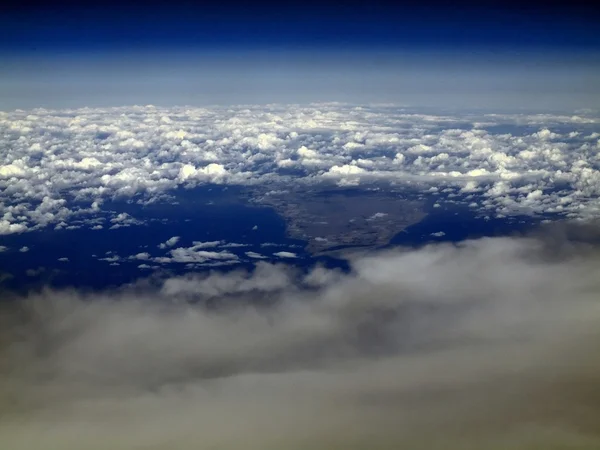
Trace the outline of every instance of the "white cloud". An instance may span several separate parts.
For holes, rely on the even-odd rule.
[[[315,159],[319,157],[319,153],[317,151],[309,149],[305,146],[301,146],[297,151],[297,153],[301,158]]]
[[[335,165],[328,170],[328,174],[333,175],[353,175],[358,174],[365,173],[365,169],[363,169],[355,165],[345,164],[347,165],[339,166]]]
[[[224,243],[220,245],[220,248],[236,248],[247,247],[250,245],[248,244],[238,243],[232,242],[228,242],[230,243]]]
[[[203,183],[250,184],[281,181],[310,183],[333,179],[341,186],[351,186],[371,180],[418,181],[437,188],[459,187],[466,193],[476,193],[486,198],[485,213],[502,215],[556,213],[575,218],[597,217],[600,206],[600,168],[598,164],[598,130],[600,119],[593,115],[511,114],[434,115],[399,107],[367,105],[359,108],[337,103],[302,105],[239,106],[207,108],[138,106],[118,108],[89,108],[59,111],[45,110],[5,112],[0,118],[0,146],[5,150],[0,157],[0,234],[19,233],[52,225],[68,229],[72,220],[92,220],[92,215],[103,213],[103,200],[140,196],[142,201],[153,201],[183,185],[192,186]],[[518,189],[528,183],[532,190],[543,192],[538,198],[525,198]],[[111,228],[141,224],[133,220],[111,222]],[[300,169],[298,175],[279,175],[277,168]],[[500,126],[512,131],[499,133],[491,130]],[[560,202],[567,194],[573,199],[568,205]],[[537,130],[524,135],[519,127]],[[458,130],[455,123],[472,124]],[[31,152],[40,152],[40,158],[30,158]],[[101,224],[90,222],[90,227],[100,229]],[[81,209],[80,202],[88,202],[89,207]],[[495,189],[502,181],[503,189]]]
[[[222,164],[211,163],[206,166],[199,169],[189,163],[181,167],[179,174],[179,179],[182,181],[187,181],[191,179],[198,178],[206,181],[217,182],[227,175],[227,171]]]
[[[19,251],[20,252],[24,253],[29,251],[30,250],[29,247],[25,246],[24,246],[20,248]]]
[[[113,224],[109,229],[117,229],[123,227],[128,227],[134,225],[139,225],[143,223],[136,219],[127,213],[119,213],[109,221]]]
[[[278,257],[285,258],[297,258],[297,254],[292,252],[282,251],[274,253],[273,254],[273,255]]]
[[[258,253],[251,251],[247,251],[249,252],[245,252],[245,255],[251,258],[256,259],[263,259],[267,258],[265,256]]]
[[[0,222],[0,235],[4,235],[24,232],[27,230],[27,226],[21,223],[12,223],[8,220],[2,219]]]
[[[222,242],[224,241],[204,241],[206,242],[200,241],[193,241],[193,249],[195,250],[203,248],[211,248],[219,246],[224,243]]]
[[[186,248],[184,247],[175,248],[168,253],[171,255],[170,261],[180,263],[204,263],[216,260],[227,260],[231,263],[234,263],[238,261],[238,256],[233,253],[224,250],[220,251],[213,251],[201,250],[205,248],[217,246],[220,241],[215,242],[217,243],[210,242],[198,243],[191,247]],[[161,259],[160,261],[164,262],[166,261]]]
[[[178,243],[180,239],[180,237],[178,236],[173,236],[163,243],[159,244],[159,246],[157,246],[161,249],[164,249],[172,247]]]
[[[107,256],[103,258],[99,258],[99,260],[104,261],[111,263],[115,263],[121,260],[121,258],[117,255],[113,255],[111,256]]]
[[[5,252],[9,249],[8,248],[7,246],[0,245],[0,253]]]

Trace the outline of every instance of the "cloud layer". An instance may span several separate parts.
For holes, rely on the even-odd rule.
[[[247,449],[354,448],[469,449],[598,448],[600,411],[598,401],[600,368],[597,361],[600,274],[596,249],[575,244],[556,246],[557,236],[549,240],[528,238],[498,238],[363,255],[352,260],[350,274],[318,267],[306,275],[289,265],[259,262],[254,272],[237,271],[170,278],[157,284],[149,280],[115,291],[91,294],[73,291],[43,291],[3,306],[0,342],[0,443],[10,449],[181,449],[210,448]]]
[[[185,107],[161,108],[150,106],[0,112],[0,234],[9,234],[49,226],[64,228],[86,225],[98,228],[104,200],[115,198],[133,198],[144,203],[169,195],[176,187],[212,183],[251,185],[283,182],[316,183],[327,181],[346,186],[372,182],[409,183],[431,196],[460,189],[476,210],[486,215],[537,214],[559,214],[569,217],[598,217],[600,185],[600,119],[588,110],[573,115],[531,114],[429,114],[392,106],[352,106],[340,104],[317,104],[307,106],[283,105],[200,108]],[[131,226],[126,217],[109,217],[108,227]]]

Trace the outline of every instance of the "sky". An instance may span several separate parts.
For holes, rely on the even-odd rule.
[[[0,18],[0,49],[4,62],[0,74],[0,110],[40,107],[122,106],[134,104],[177,105],[296,103],[335,101],[354,103],[393,103],[450,108],[566,110],[595,107],[600,101],[600,36],[596,33],[597,13],[579,3],[518,6],[507,2],[454,3],[450,6],[439,2],[400,2],[396,4],[353,1],[340,6],[330,2],[293,2],[282,4],[222,2],[148,2],[141,8],[125,2],[61,2],[49,4],[17,3],[5,6]]]

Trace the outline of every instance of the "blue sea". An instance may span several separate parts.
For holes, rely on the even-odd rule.
[[[244,267],[251,270],[256,261],[245,256],[245,252],[251,251],[266,256],[265,261],[283,261],[272,254],[282,251],[293,252],[298,258],[284,260],[306,270],[318,263],[348,271],[347,261],[325,256],[313,257],[304,250],[306,242],[287,238],[285,221],[272,209],[253,205],[245,201],[241,187],[206,186],[192,189],[180,189],[171,201],[142,205],[135,202],[115,201],[103,204],[103,210],[111,210],[114,214],[127,213],[142,224],[109,230],[110,222],[106,221],[103,230],[92,230],[87,226],[72,230],[56,230],[52,228],[20,234],[0,237],[0,245],[8,247],[8,251],[0,253],[0,274],[10,274],[10,279],[5,275],[2,287],[14,290],[29,290],[46,286],[100,289],[122,285],[150,275],[152,270],[137,268],[146,261],[123,259],[147,251],[152,257],[165,255],[167,250],[160,250],[157,246],[175,235],[181,238],[175,247],[191,247],[193,241],[220,241],[245,245],[225,249],[240,256],[239,264],[216,267],[196,266],[192,268],[179,262],[163,265],[165,274],[174,275],[192,271],[237,269]],[[401,246],[416,247],[433,242],[458,242],[469,238],[506,235],[525,232],[538,224],[542,218],[522,217],[487,219],[477,216],[467,207],[456,203],[456,197],[449,203],[437,197],[427,201],[425,218],[396,235],[386,247]],[[100,259],[116,255],[121,258],[116,265]],[[23,247],[29,247],[27,252],[18,251]],[[216,248],[207,250],[224,250]]]

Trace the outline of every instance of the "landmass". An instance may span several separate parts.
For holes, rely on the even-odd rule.
[[[251,197],[251,202],[272,208],[286,221],[288,237],[307,241],[307,251],[314,254],[322,254],[346,247],[372,247],[386,245],[398,233],[407,227],[422,220],[426,216],[422,201],[409,199],[400,192],[375,188],[369,190],[344,187],[320,186],[297,186],[265,190],[257,187]]]

